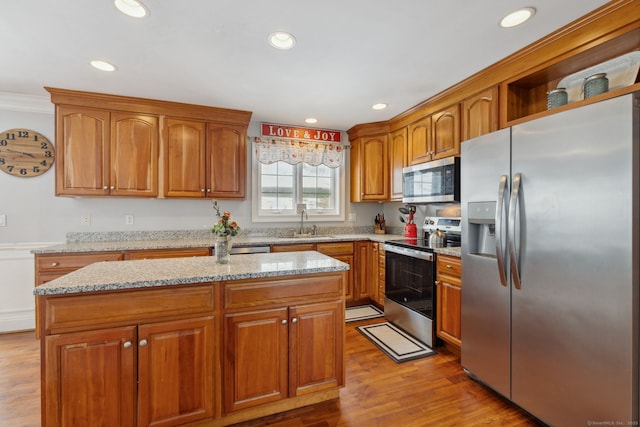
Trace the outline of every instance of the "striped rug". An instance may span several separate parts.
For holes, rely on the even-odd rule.
[[[388,322],[359,326],[356,329],[388,356],[397,363],[404,362],[421,358],[436,354],[435,351],[410,335]]]

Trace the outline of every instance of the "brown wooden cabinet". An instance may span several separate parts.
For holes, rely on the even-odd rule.
[[[389,199],[393,201],[401,201],[403,194],[403,168],[408,165],[407,156],[407,127],[404,127],[391,133],[389,137],[389,150],[390,180],[390,190]]]
[[[388,153],[387,140],[389,135],[385,134],[366,136],[351,141],[352,146],[350,155],[351,191],[351,202],[370,201],[386,201],[389,197],[389,174]]]
[[[225,341],[229,347],[224,362],[225,413],[230,412],[338,386],[342,384],[342,366],[335,354],[342,351],[343,333],[342,323],[344,306],[342,301],[297,305],[225,315]]]
[[[206,256],[211,256],[211,249],[207,247],[205,248],[180,248],[164,249],[142,250],[136,250],[126,251],[125,255],[125,259],[130,260],[148,259],[169,258],[187,257]]]
[[[374,303],[380,307],[384,307],[385,289],[385,258],[384,243],[372,242],[372,254],[370,262],[370,266],[372,273],[372,280],[370,284],[370,298]]]
[[[270,245],[270,252],[286,252],[307,251],[311,251],[316,250],[316,243],[301,243],[299,244],[284,244]]]
[[[315,249],[319,252],[339,260],[349,265],[350,267],[346,275],[346,281],[344,289],[346,302],[350,302],[358,299],[359,292],[356,288],[357,278],[356,279],[357,274],[355,271],[357,263],[356,259],[356,255],[354,251],[354,242],[335,242],[333,243],[317,243]]]
[[[176,425],[213,416],[213,359],[211,342],[213,330],[212,317],[134,326],[51,335],[45,338],[45,356],[48,367],[45,380],[47,397],[45,410],[47,427],[73,425],[107,425],[130,426]]]
[[[452,156],[459,155],[460,151],[460,105],[456,104],[424,117],[410,124],[408,128],[408,164],[417,164],[429,161]]]
[[[437,288],[437,308],[436,321],[437,336],[459,349],[461,346],[461,285],[461,258],[441,254],[437,254],[436,262]]]
[[[463,119],[462,122],[462,139],[463,141],[496,131],[499,125],[498,108],[498,86],[483,91],[468,98],[462,102]]]
[[[50,88],[46,88],[51,94],[51,100],[56,106],[56,140],[58,152],[56,158],[56,195],[101,196],[174,197],[236,199],[244,199],[246,195],[246,171],[247,151],[246,130],[251,112],[231,110],[154,100]],[[162,165],[158,160],[162,145]],[[159,191],[159,181],[163,187]]]
[[[355,255],[354,266],[355,270],[354,277],[354,287],[353,285],[354,300],[358,302],[364,301],[370,299],[370,287],[375,277],[371,268],[372,249],[372,242],[368,241],[356,241],[354,247]]]
[[[58,152],[56,174],[56,195],[104,196],[108,195],[119,196],[154,197],[158,196],[158,149],[159,143],[158,128],[158,120],[156,116],[61,105],[56,108],[56,140]]]

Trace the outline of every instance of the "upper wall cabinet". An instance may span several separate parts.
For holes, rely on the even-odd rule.
[[[250,112],[161,101],[50,88],[46,88],[51,94],[52,101],[56,106],[56,143],[58,150],[56,161],[56,195],[75,196],[115,196],[243,199],[246,194],[246,130],[251,116]]]
[[[158,193],[157,179],[158,159],[158,117],[133,113],[121,113],[104,110],[62,106],[56,108],[56,140],[58,152],[56,179],[56,195],[103,196],[107,195],[122,196],[155,197]]]
[[[458,104],[453,105],[435,113],[425,117],[409,125],[408,130],[408,156],[409,164],[417,164],[446,157],[458,155],[460,152],[460,108]]]
[[[463,141],[477,137],[498,130],[499,119],[498,114],[498,87],[496,86],[469,97],[462,102],[463,117],[462,122]]]
[[[407,166],[407,128],[405,127],[391,133],[389,137],[389,153],[390,175],[390,200],[397,201],[401,201],[403,193],[403,178],[402,174],[403,168]]]
[[[375,123],[353,128],[349,131],[349,139],[351,144],[350,157],[351,202],[372,201],[385,201],[389,199],[389,168],[388,145],[388,125],[384,124],[380,126]]]

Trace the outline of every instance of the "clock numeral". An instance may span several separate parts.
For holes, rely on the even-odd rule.
[[[29,132],[27,131],[18,131],[18,137],[21,138],[28,138],[29,136]]]
[[[45,166],[47,165],[47,161],[46,160],[42,160],[44,161],[40,162],[40,165]]]
[[[28,171],[27,173],[27,169],[23,168],[21,168],[19,173],[22,175],[27,175]]]
[[[7,168],[9,172],[12,172],[14,168],[14,166],[12,165],[8,165],[8,166]]]
[[[6,135],[6,139],[9,140],[15,140],[15,134],[13,133],[7,133]],[[6,141],[5,142],[6,144]]]
[[[0,146],[7,146],[8,144],[8,143],[7,139],[3,139],[1,140],[0,141]]]
[[[44,156],[49,158],[52,157],[52,152],[50,151],[46,151],[44,154]]]
[[[46,150],[48,148],[48,144],[45,142],[41,142],[40,148],[44,150]],[[36,139],[37,141],[37,137],[36,135]]]
[[[34,166],[33,168],[33,172],[36,173],[38,173],[40,170],[38,166]]]
[[[0,165],[4,165],[6,161],[5,158],[0,158]]]
[[[38,136],[36,133],[34,136],[34,141],[38,142],[36,141],[38,141]]]

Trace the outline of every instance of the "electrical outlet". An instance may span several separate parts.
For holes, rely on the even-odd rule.
[[[0,214],[0,227],[6,227],[7,225],[7,218],[6,214]]]
[[[351,222],[356,222],[356,213],[349,213],[348,216],[348,221]]]
[[[125,224],[128,225],[133,225],[134,223],[134,216],[132,215],[125,215]]]
[[[297,205],[296,212],[297,214],[301,214],[304,209],[305,211],[307,207],[306,204],[302,203],[298,203]]]
[[[81,216],[80,221],[81,224],[84,225],[90,225],[91,221],[91,219],[90,215],[83,215],[85,216]]]

